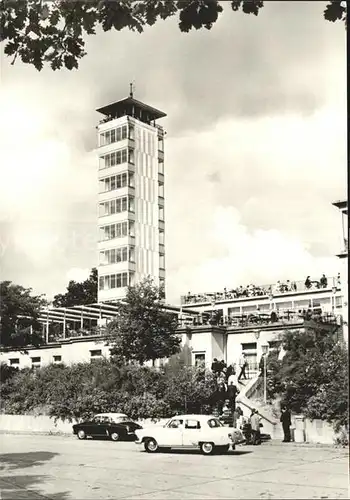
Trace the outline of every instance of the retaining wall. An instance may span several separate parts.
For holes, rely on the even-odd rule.
[[[72,434],[72,426],[75,422],[70,422],[59,419],[56,421],[48,416],[14,415],[0,414],[0,431],[6,432],[21,432],[50,433],[54,434],[57,433]]]
[[[64,421],[60,419],[56,420],[47,416],[16,415],[0,414],[0,432],[37,433],[41,433],[45,434],[49,433],[54,434],[73,434],[72,425],[77,422]],[[146,426],[158,424],[161,425],[167,422],[169,419],[160,419],[156,421],[150,419],[147,419],[140,421],[140,425]]]
[[[324,421],[316,419],[312,421],[305,418],[305,441],[311,443],[330,444],[334,444],[335,433],[332,425]]]
[[[36,433],[53,434],[72,434],[72,426],[75,422],[64,421],[60,419],[56,420],[47,416],[15,415],[0,414],[0,432]],[[312,421],[305,419],[303,423],[304,431],[304,442],[310,443],[329,444],[334,444],[335,433],[331,425],[326,422],[319,420]],[[281,439],[282,435],[282,429],[280,423],[270,427],[265,420],[262,432],[270,433],[272,439]],[[159,419],[158,421],[146,419],[139,422],[142,426],[159,425],[164,425],[168,419]],[[291,426],[295,428],[295,422],[293,421]]]

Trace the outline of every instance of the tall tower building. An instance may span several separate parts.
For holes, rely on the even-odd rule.
[[[100,108],[97,111],[105,116],[98,126],[99,190],[98,199],[98,225],[99,229],[98,246],[98,272],[99,280],[98,301],[102,302],[118,300],[125,297],[127,285],[133,285],[149,275],[157,285],[165,285],[165,254],[164,237],[165,233],[164,210],[164,132],[162,127],[156,124],[156,120],[167,115],[162,112],[133,98],[132,85],[129,97]]]

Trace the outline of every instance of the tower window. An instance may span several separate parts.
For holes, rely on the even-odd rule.
[[[108,168],[117,165],[124,163],[126,163],[128,159],[128,152],[127,148],[126,148],[108,154],[100,157],[100,169]]]
[[[116,288],[120,288],[128,286],[128,273],[126,272],[122,272],[124,273],[119,273],[111,275],[100,276],[99,279],[99,290],[107,290]]]
[[[115,214],[128,211],[134,211],[134,201],[133,197],[123,197],[108,201],[107,202],[103,202],[99,204],[99,216],[101,217]]]
[[[129,186],[128,185],[128,176],[127,172],[124,172],[124,173],[105,178],[100,180],[100,192],[106,192]]]
[[[129,134],[128,136],[130,140],[134,140],[135,136],[135,129],[133,125],[131,124],[129,124]]]
[[[100,227],[100,241],[110,240],[111,239],[125,237],[129,235],[132,236],[134,235],[134,225],[133,221],[126,221],[118,223],[104,226]]]
[[[129,247],[126,246],[117,248],[113,249],[110,249],[103,251],[100,252],[100,265],[105,265],[119,263],[128,261],[128,248]]]
[[[99,141],[100,146],[104,146],[113,143],[123,140],[127,138],[127,127],[125,124],[124,126],[112,129],[107,131],[100,134],[100,143]]]
[[[159,244],[164,245],[165,243],[165,232],[162,230],[160,230],[159,233]]]

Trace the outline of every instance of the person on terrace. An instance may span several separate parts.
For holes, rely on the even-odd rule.
[[[320,284],[322,288],[326,288],[328,283],[327,277],[323,274],[320,280]]]
[[[306,280],[305,281],[305,286],[307,289],[311,288],[312,284],[311,279],[310,281],[310,276],[307,276]]]

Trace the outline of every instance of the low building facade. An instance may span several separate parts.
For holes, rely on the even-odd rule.
[[[242,352],[246,355],[248,366],[247,374],[249,378],[254,377],[258,369],[258,364],[265,345],[270,350],[279,348],[281,336],[287,330],[294,330],[303,331],[304,323],[302,319],[298,322],[283,323],[279,321],[272,325],[251,326],[240,328],[228,326],[209,325],[185,326],[178,329],[178,333],[181,337],[183,346],[185,345],[191,349],[192,365],[204,364],[209,369],[213,359],[223,360],[228,364],[237,364]],[[52,364],[64,364],[69,365],[80,362],[93,362],[99,359],[109,359],[111,347],[103,336],[99,335],[82,337],[73,337],[35,347],[29,347],[25,350],[5,350],[0,353],[0,361],[18,369],[29,368],[35,369]],[[156,362],[157,367],[165,360]]]
[[[232,298],[217,296],[215,301],[201,300],[188,300],[180,306],[164,305],[164,309],[177,316],[179,325],[178,332],[182,339],[182,344],[188,346],[192,352],[192,365],[203,363],[209,368],[214,358],[237,365],[243,351],[248,363],[248,376],[252,377],[256,374],[262,353],[274,349],[279,349],[281,337],[286,330],[294,330],[303,331],[305,322],[311,315],[324,316],[327,322],[339,327],[342,323],[343,292],[340,281],[336,278],[328,278],[326,287],[298,287],[296,291],[288,290],[274,292],[270,295],[254,295]],[[3,350],[0,354],[0,361],[20,369],[28,367],[33,369],[53,363],[63,363],[68,365],[79,362],[87,362],[110,357],[110,347],[104,337],[105,324],[114,319],[117,313],[117,305],[97,304],[89,306],[75,306],[71,308],[55,308],[47,310],[40,318],[43,325],[43,337],[46,343],[36,348],[28,347],[26,352],[18,350]],[[58,337],[54,338],[49,335],[51,321],[61,328]],[[78,321],[78,328],[71,330],[68,325],[77,325]],[[159,360],[156,365],[166,362]]]

